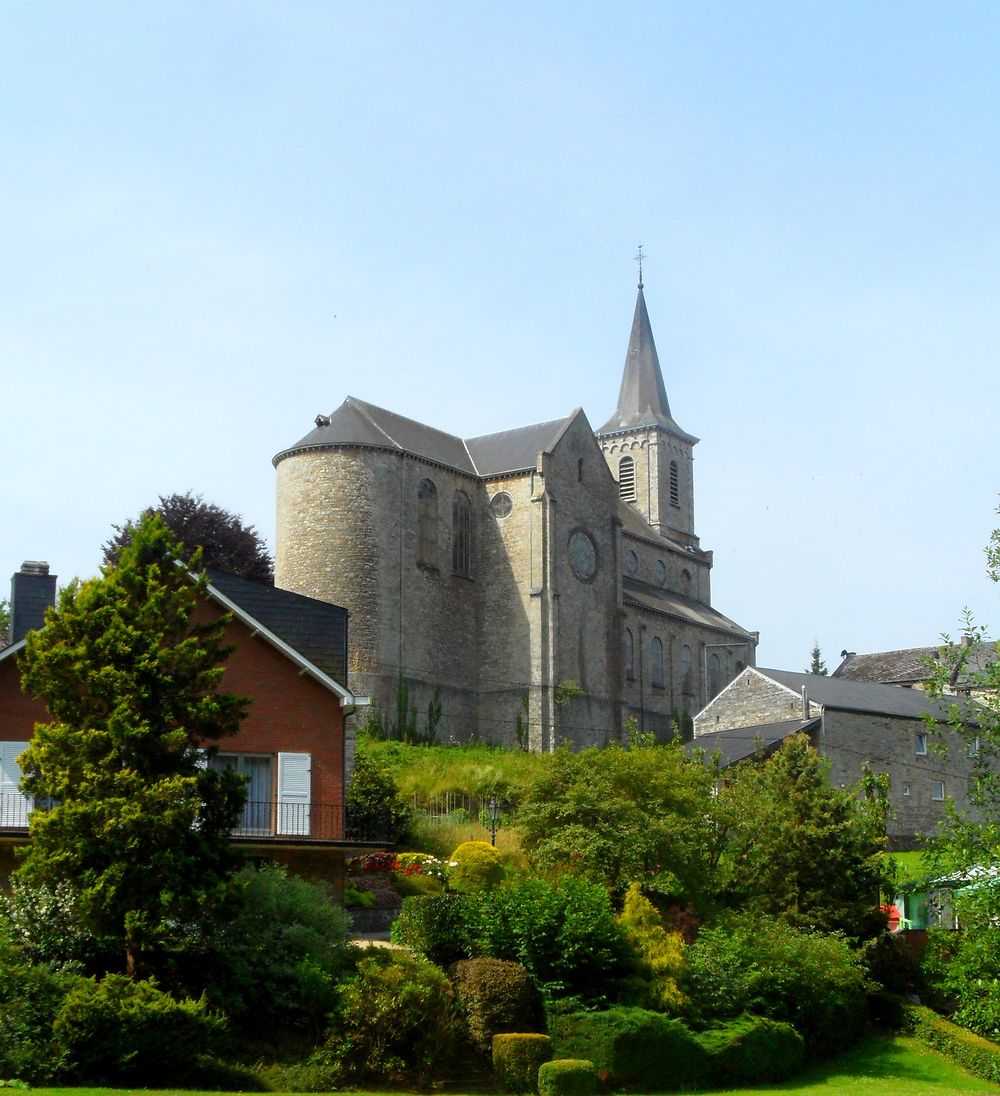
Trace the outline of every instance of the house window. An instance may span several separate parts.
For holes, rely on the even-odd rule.
[[[625,671],[627,680],[634,680],[634,644],[632,632],[628,629],[625,629],[623,638]]]
[[[635,487],[635,467],[634,458],[626,456],[619,461],[619,490],[620,498],[625,501],[635,501],[636,496]]]
[[[944,781],[931,780],[931,801],[943,801],[945,797]]]
[[[272,756],[264,755],[222,753],[210,758],[209,767],[214,771],[234,771],[243,777],[247,784],[246,800],[241,821],[237,833],[243,835],[261,835],[273,833],[274,827],[273,822],[274,802],[272,770]]]
[[[26,828],[28,823],[29,805],[28,799],[20,790],[21,773],[19,763],[19,757],[29,745],[27,741],[0,741],[0,828]]]
[[[676,460],[671,460],[669,468],[669,487],[670,505],[675,508],[680,508],[679,493],[679,468]]]
[[[718,655],[713,653],[708,660],[708,676],[709,698],[710,699],[718,694],[722,686],[722,671],[720,659]]]
[[[908,783],[904,783],[902,789],[902,795],[905,797],[911,797],[911,785]]]
[[[663,646],[662,642],[658,637],[654,637],[651,644],[650,654],[651,660],[651,684],[653,687],[664,688],[664,677]]]
[[[927,756],[927,734],[919,731],[915,736],[915,754],[918,756]]]
[[[418,562],[427,566],[433,567],[437,566],[436,549],[438,514],[438,500],[437,489],[431,480],[423,479],[418,488]]]
[[[978,735],[968,741],[968,756],[971,758],[978,758],[980,753],[980,739]]]
[[[469,497],[463,492],[457,491],[453,498],[452,567],[453,573],[468,578],[471,574],[471,503]]]

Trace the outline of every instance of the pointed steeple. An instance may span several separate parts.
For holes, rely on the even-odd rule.
[[[644,297],[641,275],[617,408],[614,414],[599,430],[599,434],[639,428],[660,426],[685,438],[689,437],[672,418]]]

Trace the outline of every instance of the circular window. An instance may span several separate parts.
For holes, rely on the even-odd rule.
[[[639,565],[638,557],[634,550],[629,549],[625,554],[624,559],[624,568],[626,573],[631,576],[637,573]]]
[[[491,509],[495,517],[499,519],[506,518],[512,512],[513,506],[511,496],[506,492],[500,492],[493,496],[490,503]]]
[[[654,569],[654,575],[656,583],[661,586],[665,585],[667,577],[667,569],[663,560],[657,560]]]
[[[590,535],[583,530],[578,529],[571,533],[568,544],[569,556],[572,569],[574,573],[580,580],[587,581],[593,577],[597,569],[597,555],[596,546]]]

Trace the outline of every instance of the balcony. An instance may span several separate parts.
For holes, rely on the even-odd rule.
[[[241,820],[231,833],[232,838],[239,843],[267,842],[293,844],[308,842],[331,844],[389,844],[388,814],[376,818],[352,819],[350,810],[341,804],[299,804],[270,800],[248,802],[243,809]],[[35,806],[19,793],[0,794],[0,834],[13,837],[27,836],[29,818]]]

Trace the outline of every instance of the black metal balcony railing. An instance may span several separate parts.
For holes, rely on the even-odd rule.
[[[353,816],[351,810],[340,804],[296,804],[271,800],[248,802],[244,807],[241,819],[231,834],[236,839],[343,841],[388,843],[390,838],[387,811]],[[17,833],[27,831],[29,817],[36,805],[18,793],[5,793],[0,796],[0,831]]]

